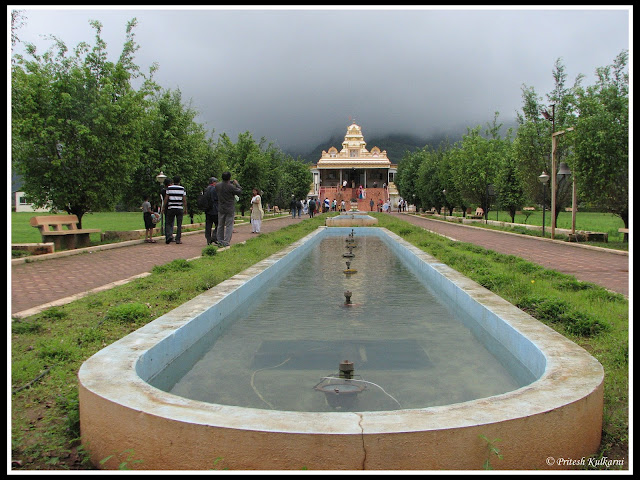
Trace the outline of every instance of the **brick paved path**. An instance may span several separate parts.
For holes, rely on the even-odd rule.
[[[199,257],[206,244],[203,230],[197,232],[183,233],[182,244],[165,244],[163,237],[156,237],[157,244],[137,243],[133,245],[105,250],[97,250],[91,252],[40,261],[11,265],[11,314],[20,312],[84,292],[151,271],[155,265],[161,265],[176,259],[187,259]],[[285,216],[263,221],[261,231],[266,234],[301,220]],[[247,224],[235,225],[231,245],[242,242],[256,235],[251,233],[251,225]]]
[[[602,248],[587,248],[563,241],[555,241],[519,234],[507,234],[498,231],[409,215],[392,213],[413,224],[460,241],[475,244],[501,253],[515,255],[550,269],[575,276],[577,279],[597,284],[615,292],[629,296],[629,256]]]
[[[156,244],[144,243],[41,261],[11,265],[11,314],[20,312],[148,272],[156,265],[161,265],[178,258],[188,259],[198,257],[206,244],[203,231],[183,234],[183,243],[166,245],[160,238]],[[595,283],[628,296],[629,288],[629,257],[599,249],[587,249],[563,242],[553,242],[526,236],[509,234],[407,215],[401,215],[404,220],[429,230],[466,242],[473,243],[504,253],[516,255],[549,268],[573,275],[578,279]],[[267,233],[301,220],[287,216],[262,222],[262,232]],[[236,225],[231,245],[244,241],[252,236],[249,224]]]

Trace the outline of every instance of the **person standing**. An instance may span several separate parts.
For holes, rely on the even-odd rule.
[[[302,208],[303,208],[302,203],[302,202],[299,198],[296,202],[296,205],[297,215],[299,219],[301,218]]]
[[[294,195],[292,195],[290,203],[290,209],[292,214],[292,218],[295,219],[296,218],[297,208],[297,202]]]
[[[222,181],[216,184],[216,189],[218,197],[218,213],[217,242],[218,246],[226,247],[230,245],[234,223],[236,199],[235,196],[242,194],[242,189],[236,180],[231,180],[231,173],[227,171],[222,174]]]
[[[252,233],[260,234],[261,224],[264,214],[261,202],[261,197],[257,188],[252,189],[251,210],[251,216],[250,214],[252,229]]]
[[[316,207],[316,203],[314,199],[312,197],[309,201],[308,209],[310,218],[313,218],[315,213]]]
[[[373,198],[371,198],[369,203],[370,205],[370,211],[374,212],[373,211],[374,207],[374,202]]]
[[[152,218],[153,212],[152,207],[150,201],[150,197],[147,195],[141,207],[142,208],[144,224],[145,224],[145,243],[158,243],[153,238],[154,223]]]
[[[168,244],[174,241],[177,244],[181,244],[181,235],[183,216],[187,214],[187,195],[184,187],[180,185],[181,179],[179,176],[175,176],[172,183],[166,189],[164,204],[166,217],[165,226],[165,243]],[[177,228],[175,238],[173,237],[174,222],[176,222]]]
[[[204,194],[207,201],[207,207],[205,211],[205,237],[208,245],[217,240],[218,218],[218,198],[216,188],[215,188],[218,181],[217,177],[211,177],[209,185],[205,191]]]

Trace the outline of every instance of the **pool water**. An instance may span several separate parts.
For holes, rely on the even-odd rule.
[[[195,400],[218,404],[287,411],[327,412],[332,411],[374,411],[421,408],[462,402],[497,395],[517,389],[536,380],[529,371],[476,324],[441,298],[411,272],[380,237],[355,235],[354,258],[343,258],[347,250],[346,236],[328,236],[301,258],[268,287],[243,304],[223,333],[204,337],[148,382],[170,393]],[[342,360],[352,361],[355,369],[354,384],[365,387],[349,397],[349,402],[340,403],[315,387],[337,375]],[[344,274],[347,259],[358,273]],[[346,290],[352,291],[351,305],[345,305]]]

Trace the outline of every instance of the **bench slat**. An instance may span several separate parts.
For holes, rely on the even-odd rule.
[[[98,233],[102,231],[99,229],[76,229],[74,230],[69,230],[49,231],[45,231],[41,233],[44,235],[78,235],[92,233]]]

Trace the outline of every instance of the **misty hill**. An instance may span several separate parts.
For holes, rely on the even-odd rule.
[[[419,138],[415,136],[400,134],[390,134],[385,136],[365,138],[366,143],[366,147],[369,151],[376,146],[383,150],[387,150],[387,155],[391,162],[397,164],[402,158],[406,151],[412,152],[429,145],[435,148],[446,139],[446,135],[435,136],[430,138]],[[335,135],[305,152],[299,151],[287,151],[288,154],[295,158],[301,157],[306,163],[316,163],[320,158],[323,150],[328,151],[332,146],[336,148],[340,151],[344,140],[344,134]]]
[[[406,151],[413,152],[428,145],[435,149],[447,142],[452,145],[461,140],[468,130],[467,126],[461,125],[459,127],[436,133],[424,137],[408,134],[399,133],[380,135],[365,136],[366,147],[369,151],[376,146],[387,151],[387,155],[392,163],[398,164]],[[325,141],[308,149],[284,149],[285,152],[295,158],[299,157],[307,163],[316,163],[321,157],[322,151],[328,151],[332,146],[341,151],[344,134],[342,130],[337,130]],[[510,128],[516,133],[518,124],[515,119],[502,119],[500,133],[503,137]],[[488,123],[482,126],[487,127]]]

